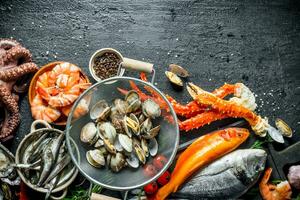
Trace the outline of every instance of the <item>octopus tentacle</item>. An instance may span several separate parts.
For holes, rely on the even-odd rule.
[[[0,71],[0,79],[4,81],[10,81],[18,79],[18,78],[27,74],[33,73],[37,71],[38,69],[37,65],[33,63],[26,63],[17,67],[2,71]]]
[[[0,100],[1,102],[4,106],[5,111],[5,115],[6,115],[3,123],[2,124],[0,138],[3,141],[9,139],[16,127],[19,125],[20,119],[19,111],[17,102],[15,100],[9,91],[4,87],[0,85],[0,90],[1,98]]]
[[[4,39],[0,39],[0,49],[4,49],[7,50],[13,47],[14,46],[20,45],[21,44],[16,41],[16,40],[6,38]]]
[[[23,62],[31,62],[31,54],[29,50],[25,48],[18,45],[16,46],[15,46],[6,51],[6,52],[5,56],[3,56],[0,62],[0,65],[3,67],[7,63],[14,62],[18,62],[19,59],[24,59]]]

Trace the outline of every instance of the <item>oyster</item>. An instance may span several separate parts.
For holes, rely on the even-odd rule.
[[[94,123],[92,122],[90,122],[86,124],[82,129],[80,135],[80,139],[83,143],[87,143],[87,144],[91,145],[95,144],[99,137],[97,133],[97,129]]]
[[[110,164],[110,168],[113,170],[111,171],[118,172],[126,165],[125,156],[121,153],[117,152],[119,153],[115,153],[117,154],[111,156],[109,166]]]
[[[130,113],[133,112],[137,110],[141,107],[141,102],[140,98],[138,94],[135,90],[132,90],[128,92],[125,97],[125,101],[127,102],[128,106],[126,111],[128,112],[126,113]]]
[[[105,158],[102,153],[99,149],[94,149],[96,150],[91,150],[87,151],[86,156],[87,160],[89,163],[90,164],[95,167],[99,168],[103,166],[105,166]]]
[[[149,117],[153,119],[157,117],[161,116],[161,110],[159,105],[151,99],[148,99],[144,101],[142,105],[142,110],[143,114],[147,117]]]
[[[288,126],[288,124],[281,119],[277,118],[275,121],[276,126],[279,131],[280,131],[282,135],[288,137],[292,137],[293,133],[292,129]]]
[[[90,113],[90,118],[93,120],[102,121],[100,120],[105,120],[109,115],[111,108],[110,108],[105,100],[101,100],[99,101],[91,108]]]

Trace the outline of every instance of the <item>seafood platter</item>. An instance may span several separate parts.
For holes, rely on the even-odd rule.
[[[153,64],[124,57],[120,52],[111,48],[100,49],[92,55],[89,64],[89,74],[94,80],[92,84],[82,68],[70,62],[60,61],[49,63],[40,68],[34,63],[30,51],[16,41],[9,39],[0,39],[0,65],[7,70],[0,72],[0,108],[4,110],[5,118],[1,125],[0,139],[3,143],[12,139],[22,118],[18,106],[19,95],[27,91],[28,84],[28,99],[33,120],[30,132],[22,139],[14,156],[4,145],[0,144],[0,181],[1,185],[0,196],[4,199],[30,199],[31,193],[38,192],[43,195],[40,199],[117,199],[100,193],[102,188],[121,192],[123,199],[250,199],[281,200],[299,198],[300,182],[300,141],[280,151],[276,151],[273,146],[283,146],[286,141],[293,137],[293,131],[285,121],[279,118],[272,122],[257,112],[257,101],[252,89],[241,83],[226,83],[212,91],[204,90],[200,85],[187,81],[191,74],[188,70],[176,64],[170,64],[163,75],[176,92],[187,92],[191,100],[185,104],[167,94],[171,91],[161,91],[154,83],[156,75]],[[124,76],[126,70],[133,70],[140,73],[140,78]],[[78,177],[89,183],[91,187],[74,184]],[[195,132],[195,139],[185,141],[179,138]]]

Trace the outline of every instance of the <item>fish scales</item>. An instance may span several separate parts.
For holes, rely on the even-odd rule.
[[[171,196],[185,199],[236,199],[247,191],[258,179],[260,174],[264,169],[265,164],[267,155],[264,150],[256,149],[246,149],[244,150],[237,150],[219,159],[196,173],[195,176],[185,183],[181,189],[175,194]]]

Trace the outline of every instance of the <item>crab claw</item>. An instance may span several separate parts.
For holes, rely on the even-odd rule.
[[[198,86],[190,82],[187,84],[187,89],[189,93],[194,100],[198,98],[196,97],[201,94],[208,93],[207,91],[206,93],[206,91],[202,89]]]

